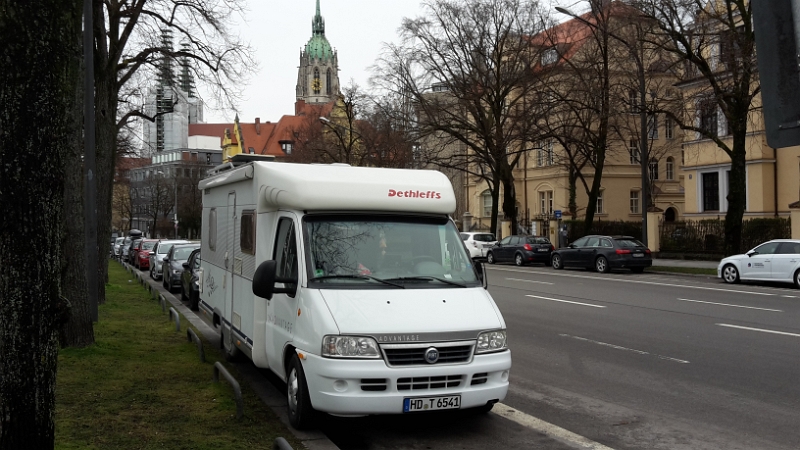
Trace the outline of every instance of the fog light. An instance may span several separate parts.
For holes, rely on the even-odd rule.
[[[334,389],[338,392],[343,392],[347,390],[348,385],[347,381],[341,380],[336,380],[333,385]]]

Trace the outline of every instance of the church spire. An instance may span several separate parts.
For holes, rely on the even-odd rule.
[[[313,35],[323,35],[324,37],[325,31],[325,27],[324,20],[321,15],[320,4],[320,0],[317,0],[316,5],[316,14],[312,22]]]

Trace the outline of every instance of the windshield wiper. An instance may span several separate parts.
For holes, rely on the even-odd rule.
[[[448,284],[453,285],[460,287],[467,287],[465,284],[442,278],[430,276],[414,276],[412,277],[404,277],[392,278],[388,280],[393,281],[437,281]]]
[[[342,274],[340,275],[329,275],[314,277],[309,281],[315,281],[329,279],[358,279],[378,281],[379,282],[396,287],[406,289],[403,285],[375,277],[366,275],[354,275]]]

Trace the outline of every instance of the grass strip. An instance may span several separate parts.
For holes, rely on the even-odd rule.
[[[117,263],[110,263],[109,282],[106,286],[106,303],[99,308],[99,321],[94,325],[95,345],[81,349],[62,349],[59,355],[56,396],[56,449],[215,449],[271,448],[276,437],[283,436],[295,448],[303,448],[300,443],[275,415],[241,380],[233,368],[226,365],[231,374],[239,379],[244,399],[244,418],[237,420],[233,390],[227,382],[213,383],[213,364],[222,357],[204,341],[207,362],[199,362],[196,345],[187,341],[185,330],[190,324],[182,317],[180,334],[175,331],[175,324],[143,287]]]
[[[713,268],[705,268],[683,267],[654,266],[653,266],[646,268],[646,271],[655,272],[665,272],[674,273],[691,274],[702,275],[717,276],[717,270]]]

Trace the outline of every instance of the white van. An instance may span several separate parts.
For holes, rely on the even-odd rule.
[[[471,260],[449,215],[455,208],[455,197],[449,180],[437,171],[353,167],[346,165],[308,165],[257,161],[220,169],[199,184],[203,192],[202,259],[199,279],[201,316],[220,330],[222,345],[228,359],[244,354],[260,368],[269,368],[287,383],[290,422],[297,428],[313,427],[315,411],[345,416],[412,413],[435,410],[475,408],[486,412],[507,394],[511,360],[504,319],[487,290],[483,267]]]

